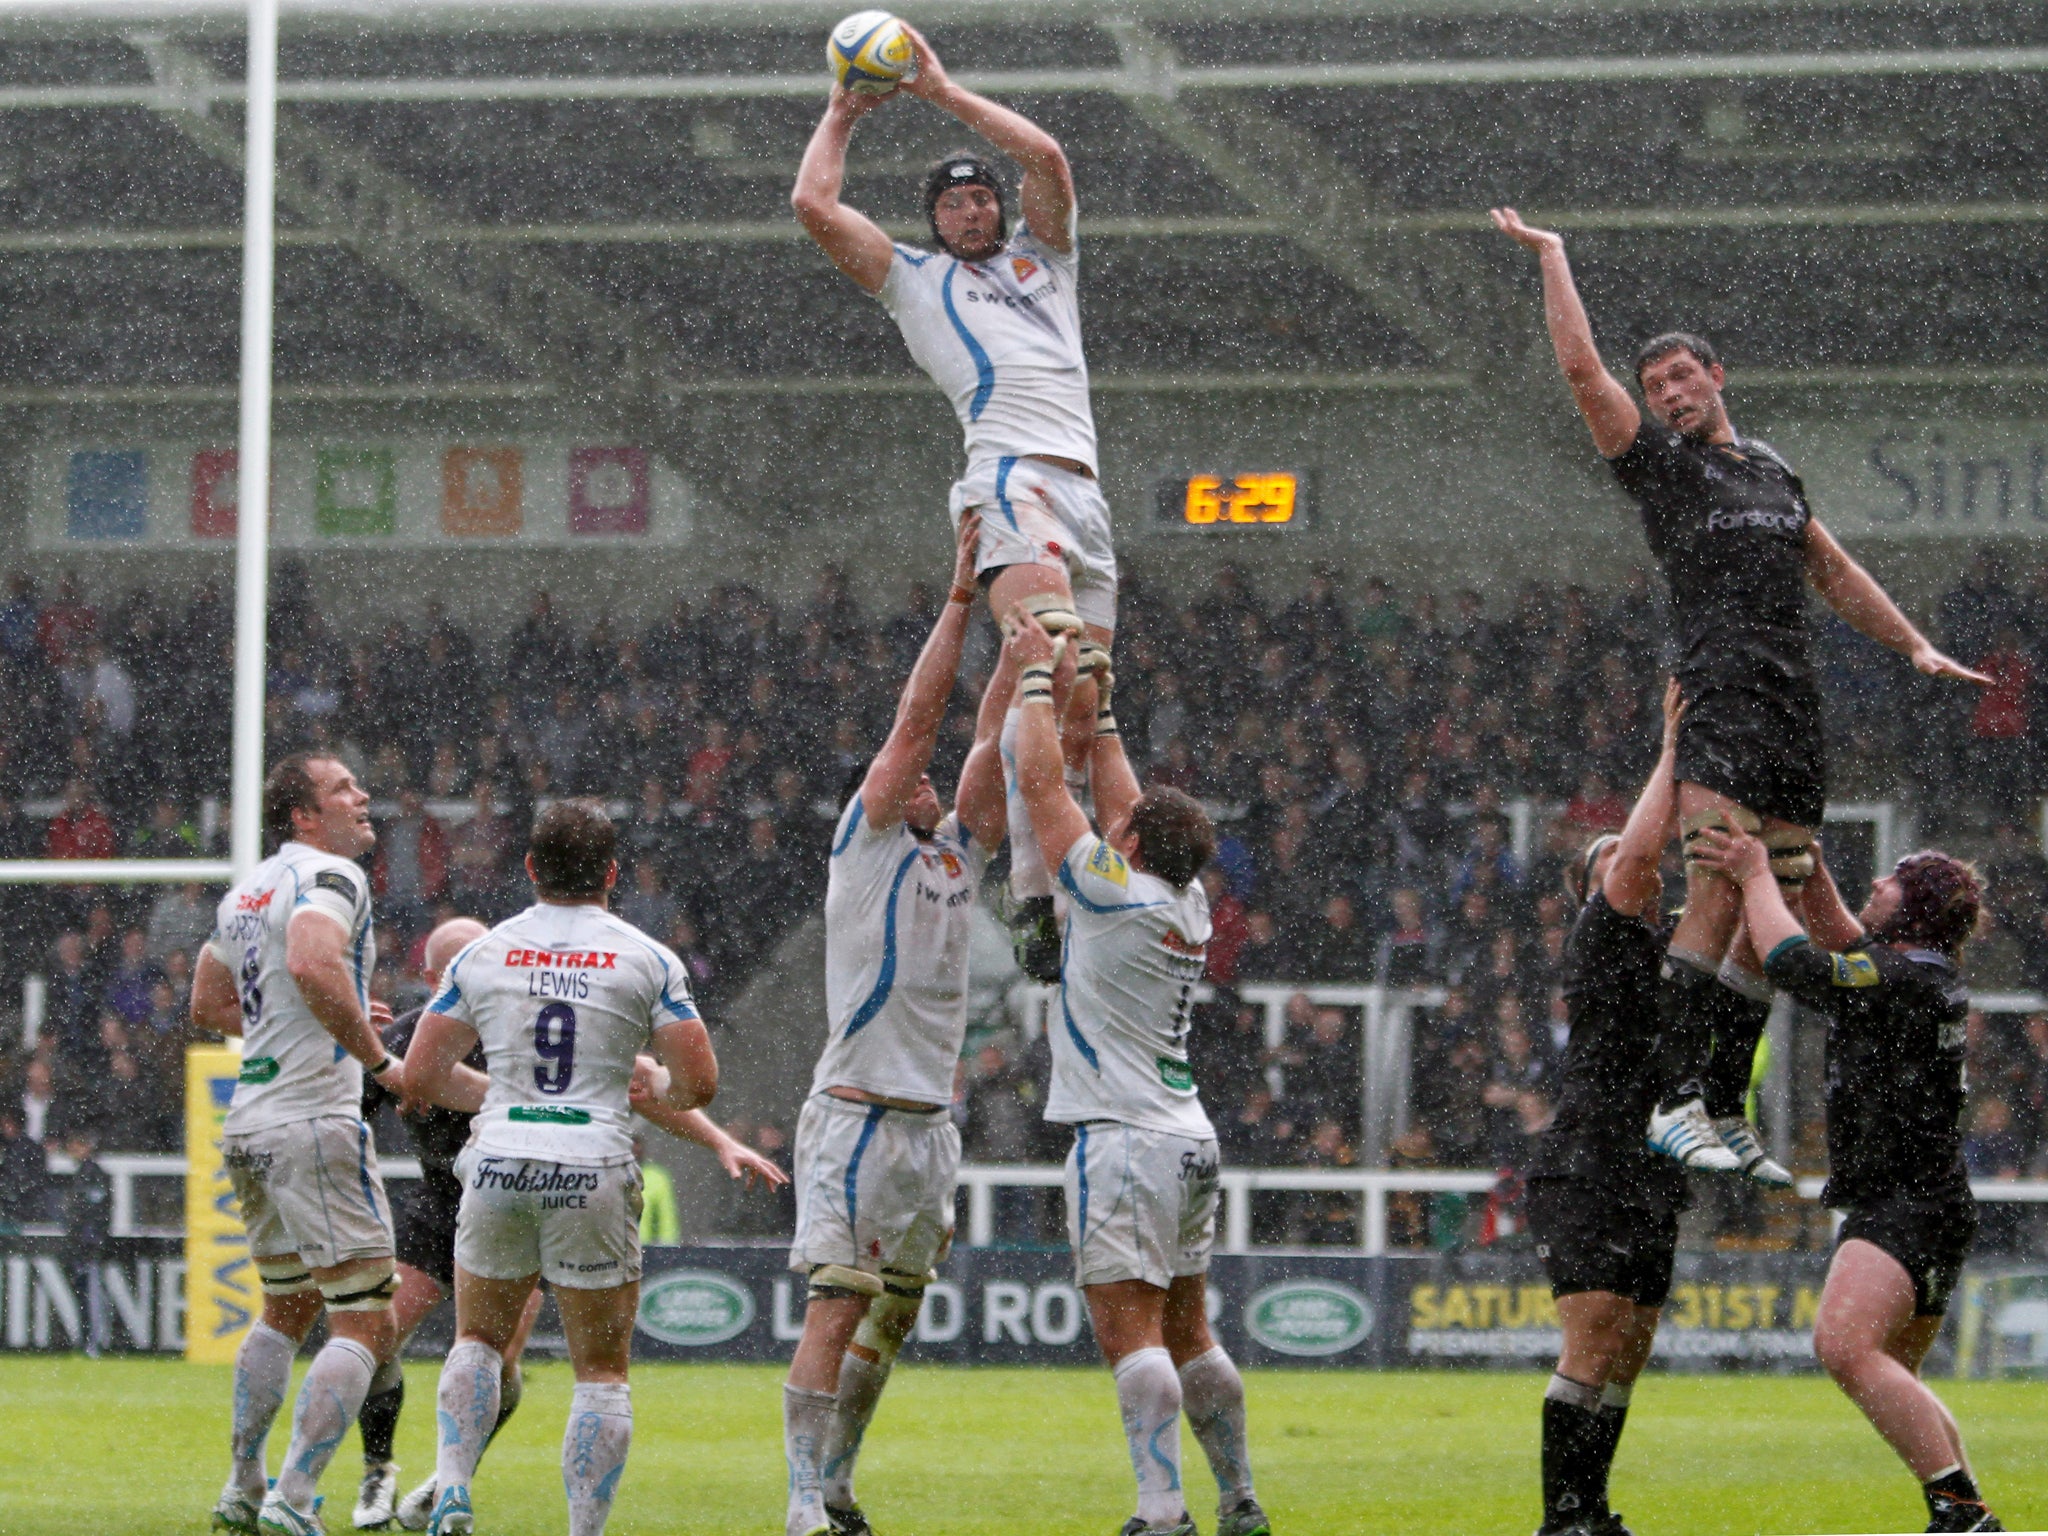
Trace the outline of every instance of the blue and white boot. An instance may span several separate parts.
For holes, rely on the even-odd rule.
[[[1669,1111],[1652,1111],[1646,1142],[1650,1149],[1672,1158],[1687,1167],[1704,1171],[1735,1173],[1742,1170],[1741,1161],[1718,1135],[1701,1099],[1694,1098]]]
[[[474,1528],[473,1511],[466,1486],[455,1485],[440,1489],[428,1526],[429,1536],[469,1536]]]

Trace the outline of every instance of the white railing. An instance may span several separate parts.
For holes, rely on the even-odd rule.
[[[111,1185],[110,1235],[117,1238],[182,1236],[183,1225],[146,1225],[136,1220],[136,1184],[141,1179],[176,1179],[183,1183],[187,1170],[187,1160],[183,1154],[135,1154],[109,1153],[95,1159],[108,1175]],[[421,1168],[415,1158],[380,1159],[381,1173],[386,1180],[419,1178]],[[61,1153],[48,1153],[45,1162],[52,1175],[69,1176],[75,1171],[75,1161]],[[50,1223],[24,1225],[22,1231],[31,1236],[59,1236],[63,1228]]]

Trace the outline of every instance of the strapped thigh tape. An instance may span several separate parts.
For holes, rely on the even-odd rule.
[[[1700,865],[1697,841],[1701,833],[1710,828],[1723,828],[1755,835],[1761,831],[1761,818],[1744,807],[1730,806],[1725,809],[1716,807],[1683,818],[1681,825],[1683,852],[1689,876],[1695,872],[1719,874],[1719,871]]]
[[[872,1353],[879,1363],[893,1362],[921,1307],[925,1288],[937,1278],[935,1272],[914,1275],[884,1270],[885,1292],[869,1308],[856,1330],[852,1343]]]
[[[320,1283],[319,1287],[329,1311],[346,1312],[365,1312],[388,1310],[398,1287],[393,1258],[386,1257],[370,1262],[344,1276]]]
[[[876,1297],[883,1293],[884,1283],[880,1277],[848,1266],[828,1264],[813,1267],[809,1274],[808,1295],[813,1298],[853,1295]]]
[[[1818,865],[1814,854],[1811,835],[1802,828],[1788,826],[1773,829],[1762,834],[1761,839],[1769,853],[1769,867],[1782,889],[1797,892],[1816,873]]]
[[[293,1255],[282,1258],[260,1258],[254,1261],[265,1294],[281,1296],[312,1291],[318,1288],[306,1265]]]
[[[1080,637],[1086,633],[1082,622],[1071,606],[1071,598],[1054,593],[1039,593],[1019,598],[1019,605],[1035,616],[1038,621],[1052,636],[1054,644],[1053,658],[1056,664],[1059,659],[1068,636]]]
[[[914,1300],[921,1299],[924,1290],[937,1279],[936,1271],[930,1270],[915,1275],[885,1268],[881,1277],[884,1292],[889,1295]]]

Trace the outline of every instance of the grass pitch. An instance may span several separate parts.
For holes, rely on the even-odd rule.
[[[1539,1374],[1259,1372],[1248,1373],[1251,1449],[1260,1492],[1281,1536],[1426,1531],[1524,1536],[1536,1526]],[[1131,1510],[1130,1476],[1107,1371],[937,1368],[909,1365],[894,1379],[862,1459],[862,1502],[887,1536],[1111,1536]],[[1652,1377],[1641,1383],[1614,1475],[1615,1502],[1642,1536],[1920,1530],[1926,1517],[1911,1479],[1829,1383],[1816,1378]],[[0,1358],[0,1536],[152,1536],[201,1531],[224,1473],[229,1370],[170,1361]],[[777,1367],[648,1365],[636,1370],[634,1451],[609,1528],[623,1536],[779,1534],[785,1490]],[[558,1447],[572,1379],[564,1364],[531,1365],[524,1405],[486,1459],[474,1489],[483,1536],[555,1536],[565,1528]],[[1988,1493],[2012,1529],[2048,1527],[2048,1384],[2029,1382],[1937,1382],[1961,1423]],[[430,1468],[436,1368],[413,1365],[398,1449],[404,1487]],[[346,1532],[360,1460],[353,1433],[324,1480],[330,1531]],[[1215,1492],[1191,1436],[1183,1449],[1191,1506],[1209,1529]],[[270,1440],[273,1468],[288,1433],[282,1421]]]

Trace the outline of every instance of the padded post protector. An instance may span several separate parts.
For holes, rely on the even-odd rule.
[[[282,1259],[256,1259],[255,1263],[263,1291],[269,1295],[290,1295],[316,1290],[317,1286],[305,1264],[294,1256]]]
[[[388,1310],[398,1287],[393,1258],[386,1257],[368,1263],[363,1267],[337,1279],[321,1282],[319,1286],[328,1310],[339,1312],[370,1312]]]
[[[880,1277],[848,1266],[829,1264],[812,1267],[809,1276],[808,1293],[812,1298],[851,1295],[861,1295],[873,1298],[883,1294],[884,1284]]]

